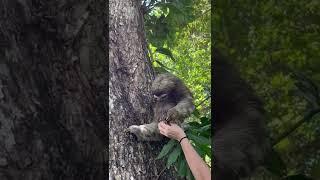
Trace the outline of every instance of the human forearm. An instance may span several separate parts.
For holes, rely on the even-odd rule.
[[[168,125],[163,122],[159,122],[158,126],[160,133],[170,138],[175,139],[178,141],[181,140],[180,143],[186,159],[189,167],[190,167],[191,171],[194,176],[196,180],[210,180],[211,178],[210,170],[209,168],[194,149],[187,138],[181,139],[186,136],[184,130],[175,124],[171,124],[171,126]]]
[[[206,164],[198,154],[192,146],[187,138],[186,138],[181,141],[181,146],[183,150],[185,157],[190,168],[192,173],[196,180],[209,180],[211,179],[211,175],[209,167]]]

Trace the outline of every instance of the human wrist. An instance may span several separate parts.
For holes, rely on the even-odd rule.
[[[179,141],[180,145],[182,142],[183,141],[186,139],[186,141],[188,137],[186,136],[182,137]]]
[[[182,138],[186,136],[186,134],[182,131],[182,132],[178,134],[180,135],[178,135],[176,140],[180,141],[181,139]]]

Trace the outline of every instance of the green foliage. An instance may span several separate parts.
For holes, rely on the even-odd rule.
[[[184,157],[183,159],[182,156],[180,156],[181,158],[180,157],[177,163],[178,173],[180,177],[185,177],[187,172],[188,166]]]
[[[288,174],[305,174],[319,180],[319,175],[312,173],[317,164],[309,162],[318,162],[320,158],[315,153],[320,136],[320,131],[316,129],[320,124],[320,117],[309,113],[319,108],[320,61],[320,36],[319,11],[314,10],[320,8],[320,1],[311,0],[305,1],[292,0],[288,1],[264,0],[259,1],[247,0],[231,1],[217,0],[212,19],[214,45],[228,54],[239,67],[243,76],[252,85],[259,96],[263,99],[268,115],[268,123],[271,135],[277,141],[275,149],[285,164]],[[283,177],[282,164],[276,156],[270,154],[268,169],[275,174]],[[286,178],[289,179],[302,179],[300,175]],[[265,177],[266,180],[272,177]]]
[[[168,157],[168,158],[167,162],[166,167],[169,169],[171,165],[177,161],[177,159],[182,152],[181,146],[177,146]]]
[[[165,48],[157,48],[155,52],[160,53],[161,53],[168,56],[169,57],[174,61],[175,60],[172,53],[169,49]]]
[[[172,148],[177,145],[175,141],[176,140],[171,139],[162,149],[160,153],[156,159],[160,159],[169,153]]]
[[[209,166],[211,163],[212,154],[211,147],[211,120],[206,117],[201,117],[199,122],[190,122],[186,128],[186,133],[193,146],[199,155],[204,159],[205,159]],[[162,149],[160,153],[156,159],[166,159],[166,167],[170,169],[170,166],[174,164],[178,174],[181,177],[186,177],[189,179],[193,179],[193,178],[184,156],[180,145],[178,141],[174,140],[170,140]]]
[[[197,151],[201,156],[209,165],[211,162],[211,114],[210,110],[211,74],[211,20],[210,13],[211,5],[209,0],[168,0],[166,1],[149,1],[145,4],[152,8],[145,17],[145,25],[148,42],[149,52],[154,67],[157,72],[163,72],[167,71],[173,73],[183,80],[193,93],[197,109],[194,114],[188,121],[188,126],[186,133]],[[172,165],[174,165],[178,175],[190,179],[194,179],[188,166],[184,156],[179,142],[171,140],[163,148],[157,158],[159,159],[163,158],[166,159],[166,164],[168,168]]]
[[[165,44],[174,45],[173,42],[175,42],[176,34],[180,29],[180,28],[184,26],[194,18],[194,14],[193,10],[194,2],[191,0],[169,0],[165,1],[159,1],[155,2],[153,8],[149,14],[145,16],[145,23],[147,36],[149,42],[157,47],[163,47]]]
[[[194,1],[188,0],[177,0],[175,1],[159,1],[145,18],[146,29],[150,55],[153,62],[154,67],[160,67],[170,72],[175,74],[186,82],[194,94],[196,104],[203,102],[199,107],[199,110],[208,115],[210,114],[210,101],[206,98],[210,95],[211,89],[211,23],[210,12],[211,6],[209,0],[198,0]]]
[[[286,166],[281,157],[275,150],[272,150],[267,156],[266,162],[265,163],[265,167],[274,174],[275,174],[281,177],[287,174],[287,171]]]

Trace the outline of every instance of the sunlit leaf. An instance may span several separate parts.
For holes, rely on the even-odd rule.
[[[166,167],[169,169],[172,164],[177,161],[177,159],[182,152],[181,146],[177,146],[169,155],[167,161]]]

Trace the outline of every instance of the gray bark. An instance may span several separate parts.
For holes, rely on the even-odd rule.
[[[82,179],[86,180],[95,179],[103,179],[105,170],[103,166],[106,161],[105,148],[106,134],[106,114],[104,102],[105,94],[106,68],[106,60],[103,34],[106,4],[100,0],[63,1],[45,0],[0,0],[0,7],[0,180],[37,180]]]
[[[125,131],[130,125],[150,123],[153,117],[150,100],[150,90],[153,77],[153,70],[147,57],[146,40],[143,24],[143,18],[140,7],[140,1],[132,0],[110,0],[109,3],[109,179],[123,180],[136,179],[163,179],[175,179],[172,175],[171,171],[164,171],[164,162],[155,159],[163,146],[163,142],[154,142],[149,144],[148,142],[138,142],[134,137]]]

